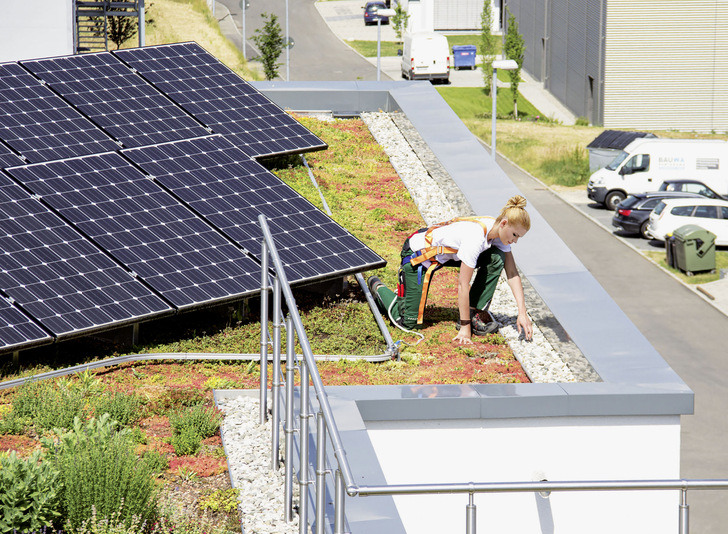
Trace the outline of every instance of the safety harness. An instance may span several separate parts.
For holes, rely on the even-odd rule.
[[[417,324],[422,324],[423,320],[424,310],[429,289],[431,278],[435,271],[443,266],[435,259],[437,255],[446,254],[457,254],[458,249],[451,247],[432,245],[433,237],[433,231],[439,228],[458,222],[475,222],[481,226],[486,237],[488,232],[486,220],[494,220],[494,218],[485,216],[481,217],[472,216],[474,217],[457,217],[445,222],[436,224],[423,230],[419,230],[410,235],[409,238],[424,231],[425,247],[403,258],[402,266],[409,262],[412,266],[418,266],[418,283],[422,284],[422,292],[418,311]],[[422,273],[424,269],[423,263],[428,260],[431,262],[426,271],[423,280]],[[404,289],[403,284],[399,289],[399,296],[404,296]]]

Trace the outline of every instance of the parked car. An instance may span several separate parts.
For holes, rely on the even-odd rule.
[[[673,180],[665,180],[660,186],[659,191],[664,191],[687,192],[696,193],[709,198],[719,199],[723,199],[727,198],[719,194],[699,180],[685,179],[677,179]]]
[[[657,240],[664,241],[666,235],[673,233],[678,228],[687,224],[693,224],[711,232],[716,235],[716,245],[728,245],[728,200],[683,198],[681,199],[667,199],[660,201],[650,215],[646,231],[648,235]]]
[[[364,21],[365,25],[376,24],[380,17],[378,17],[377,12],[380,9],[386,9],[386,4],[384,0],[368,1],[364,7]],[[389,17],[381,17],[381,24],[389,24]]]
[[[620,228],[626,232],[635,234],[639,234],[646,239],[651,239],[646,230],[649,223],[649,217],[654,208],[663,200],[667,199],[688,198],[706,198],[697,193],[669,191],[657,191],[646,193],[631,195],[619,204],[612,219],[612,226]]]

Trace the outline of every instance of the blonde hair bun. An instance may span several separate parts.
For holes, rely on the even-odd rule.
[[[506,209],[515,208],[525,209],[527,205],[527,202],[525,198],[519,195],[511,197],[508,201],[506,205]]]

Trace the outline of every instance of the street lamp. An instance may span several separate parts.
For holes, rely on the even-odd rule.
[[[518,70],[518,63],[514,60],[507,59],[505,60],[497,60],[492,62],[493,73],[493,77],[491,89],[492,105],[492,124],[491,151],[494,162],[496,158],[496,111],[497,89],[497,69],[508,70]]]
[[[247,62],[246,51],[246,20],[245,11],[249,8],[250,4],[248,0],[241,0],[240,2],[242,21],[241,20],[242,26],[241,25],[242,33],[242,49],[243,57]]]
[[[376,11],[377,21],[378,34],[377,41],[377,81],[380,81],[381,63],[381,21],[382,17],[390,18],[396,16],[396,11],[392,9],[379,9]]]

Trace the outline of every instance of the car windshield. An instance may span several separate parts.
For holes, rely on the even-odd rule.
[[[613,171],[617,169],[622,162],[627,158],[629,154],[626,152],[622,151],[616,158],[609,163],[606,168]]]
[[[631,195],[628,197],[620,203],[619,207],[622,208],[631,208],[637,204],[641,199],[638,197]]]
[[[369,6],[368,4],[366,10],[371,13],[372,12],[376,12],[378,9],[383,8],[383,5],[377,4],[370,4]]]

